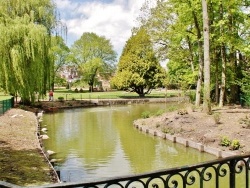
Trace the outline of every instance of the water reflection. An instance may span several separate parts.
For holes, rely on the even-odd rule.
[[[43,125],[47,125],[48,130],[48,135],[50,139],[45,141],[46,150],[52,150],[58,152],[51,157],[61,160],[57,164],[60,168],[63,181],[72,181],[93,180],[99,178],[111,177],[131,174],[135,174],[184,165],[191,164],[216,158],[214,156],[204,153],[200,153],[196,150],[192,149],[158,138],[140,132],[132,126],[133,120],[137,119],[145,109],[151,111],[155,111],[167,108],[166,104],[146,104],[142,105],[117,106],[113,107],[103,107],[76,109],[67,110],[54,114],[45,114]]]

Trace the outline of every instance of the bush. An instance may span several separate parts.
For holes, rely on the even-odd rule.
[[[223,136],[221,139],[220,145],[221,143],[221,145],[226,147],[230,146],[231,142],[227,136]]]
[[[220,113],[214,113],[213,116],[215,123],[218,124],[220,123],[221,115]]]
[[[230,146],[231,148],[230,149],[234,150],[238,150],[240,148],[240,144],[239,140],[235,140],[237,139],[233,140],[232,141]]]
[[[163,114],[164,112],[164,110],[159,110],[153,115],[158,116],[159,116]]]
[[[58,99],[61,103],[62,102],[64,101],[64,97],[58,97]]]
[[[141,117],[145,119],[150,117],[151,115],[152,114],[148,111],[144,111],[141,116]]]

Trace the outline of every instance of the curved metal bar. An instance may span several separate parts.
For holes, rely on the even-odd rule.
[[[125,188],[129,188],[130,185],[136,182],[140,183],[144,186],[142,187],[146,187],[146,184],[144,183],[145,182],[140,179],[136,179],[138,180],[132,180],[128,181],[124,187]],[[132,186],[132,188],[133,188],[133,187]]]
[[[199,170],[198,169],[194,169],[190,171],[188,171],[186,172],[184,178],[186,186],[187,185],[193,185],[196,181],[196,180],[195,176],[189,174],[196,172],[199,176],[199,178],[201,178],[201,174]]]
[[[216,171],[218,176],[221,177],[225,177],[226,176],[229,169],[229,165],[226,161],[225,163],[222,163],[217,166]],[[224,169],[224,165],[227,165],[228,167],[228,171],[225,167]]]
[[[236,174],[240,174],[243,170],[243,167],[246,166],[247,166],[247,162],[243,159],[238,159],[236,160],[235,161],[235,172]]]
[[[175,174],[169,174],[166,179],[166,187],[169,188],[177,188],[179,184],[178,182],[179,181],[175,179],[175,176],[179,177],[177,176],[181,177],[183,183],[183,187],[186,187],[184,186],[185,184],[184,177],[181,173],[177,173]],[[170,186],[172,183],[173,187]]]
[[[115,185],[120,187],[123,188],[124,188],[122,184],[118,182],[114,183],[108,183],[103,187],[105,188],[109,188],[107,187],[114,186]],[[96,188],[98,188],[97,186]]]
[[[146,187],[149,187],[151,181],[157,180],[157,179],[161,180],[161,181],[164,185],[165,187],[166,183],[166,182],[163,177],[159,176],[157,177],[152,177],[148,179],[146,183]],[[161,186],[157,185],[160,183],[153,183],[152,186],[154,188],[158,188]]]

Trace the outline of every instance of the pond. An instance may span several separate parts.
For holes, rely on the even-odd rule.
[[[107,178],[126,175],[136,174],[185,165],[194,164],[205,161],[216,159],[215,156],[205,153],[201,153],[197,150],[183,146],[161,138],[151,136],[139,131],[133,125],[133,121],[141,117],[142,113],[146,111],[155,112],[162,110],[166,110],[170,108],[178,108],[178,103],[160,103],[154,104],[141,104],[121,106],[98,107],[63,110],[56,113],[44,115],[42,126],[48,129],[47,135],[49,136],[49,140],[44,140],[45,149],[57,152],[50,157],[57,160],[56,165],[60,171],[61,181],[68,182],[91,181],[100,178]]]

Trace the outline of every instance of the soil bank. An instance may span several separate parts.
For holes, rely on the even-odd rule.
[[[34,113],[15,108],[8,110],[4,115],[0,115],[0,181],[3,181],[21,186],[41,185],[55,183],[57,181],[51,168],[43,155],[37,135],[37,127],[38,123],[36,115]]]

